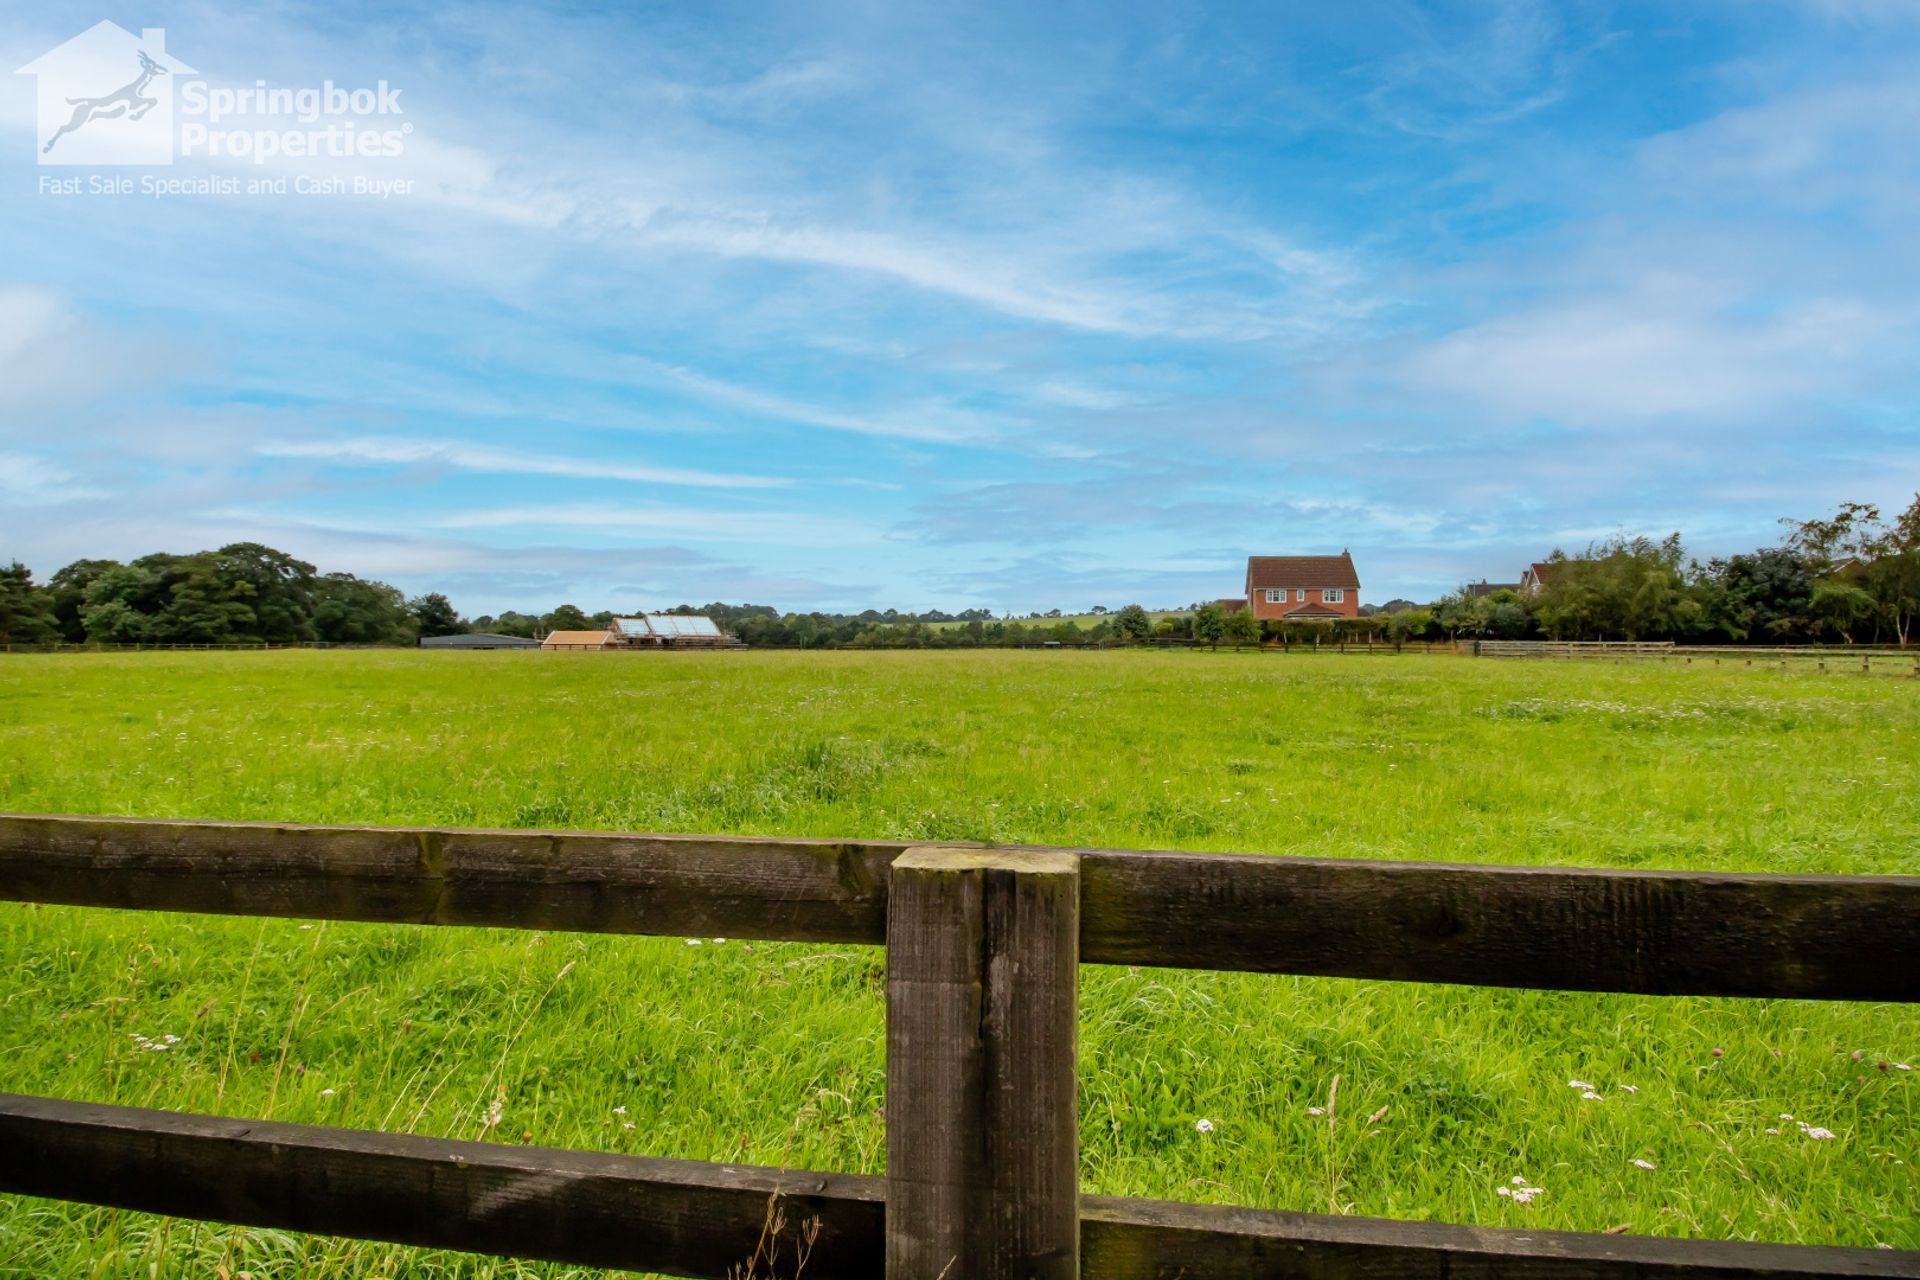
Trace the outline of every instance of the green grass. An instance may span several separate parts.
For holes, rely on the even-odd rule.
[[[624,655],[332,653],[86,655],[0,659],[0,809],[149,816],[633,829],[1052,843],[1571,865],[1920,874],[1920,686],[1891,676],[1429,658],[1001,652]],[[1920,1111],[1915,1105],[1920,1023],[1901,1006],[1625,997],[1089,967],[1083,974],[1083,1183],[1095,1192],[1472,1223],[1920,1248]],[[228,1114],[702,1159],[882,1172],[882,955],[877,949],[264,921],[0,905],[0,1090]],[[581,1272],[0,1197],[0,1276],[172,1276],[550,1276]],[[1495,1192],[1517,1175],[1546,1192],[1525,1206]],[[1339,1078],[1334,1125],[1313,1114]],[[1838,1135],[1810,1141],[1782,1112]]]

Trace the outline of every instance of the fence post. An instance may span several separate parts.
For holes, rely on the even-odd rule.
[[[916,847],[892,863],[887,930],[886,1118],[887,1144],[886,1280],[1074,1280],[1079,1274],[1076,1081],[1079,858],[1071,854]]]

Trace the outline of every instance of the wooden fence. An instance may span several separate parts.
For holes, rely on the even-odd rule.
[[[1341,1280],[1640,1280],[1753,1277],[1920,1277],[1920,1252],[1505,1230],[1079,1196],[1075,1099],[1077,967],[1097,963],[1593,991],[1920,1002],[1920,878],[1701,874],[847,841],[208,823],[0,814],[0,898],[41,903],[384,922],[875,944],[887,947],[887,1175],[872,1177],[610,1155],[241,1120],[0,1094],[0,1190],[248,1225],[697,1277],[737,1275],[777,1220],[788,1237],[810,1236],[809,1279],[1326,1277]]]
[[[1670,641],[1526,641],[1482,639],[1471,642],[1471,653],[1482,657],[1610,660],[1621,661],[1675,661],[1687,664],[1798,667],[1820,670],[1874,672],[1920,676],[1920,651],[1910,648],[1848,646],[1680,645]]]

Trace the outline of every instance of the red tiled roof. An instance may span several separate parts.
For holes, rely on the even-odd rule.
[[[1344,552],[1336,556],[1249,556],[1246,582],[1250,589],[1289,587],[1321,588],[1330,587],[1357,590],[1361,587],[1350,555]]]
[[[1544,583],[1551,569],[1551,562],[1534,562],[1530,567],[1535,581]]]
[[[1343,618],[1345,614],[1317,603],[1306,603],[1298,606],[1282,615],[1284,619],[1297,619]]]
[[[1215,603],[1220,610],[1225,613],[1231,613],[1246,609],[1249,602],[1243,597],[1219,598]]]

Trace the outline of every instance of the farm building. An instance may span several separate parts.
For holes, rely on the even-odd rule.
[[[695,615],[652,614],[633,617],[615,618],[610,625],[615,644],[633,647],[715,647],[738,643],[725,633],[708,617]]]
[[[1245,584],[1246,601],[1256,620],[1331,621],[1358,616],[1360,583],[1349,552],[1343,551],[1339,556],[1249,556]]]
[[[540,647],[540,642],[532,638],[488,633],[470,633],[453,635],[426,637],[420,638],[419,647],[427,649],[468,650],[533,649]]]
[[[613,632],[604,630],[586,631],[556,631],[550,632],[540,646],[543,650],[591,650],[611,647],[617,643]]]

